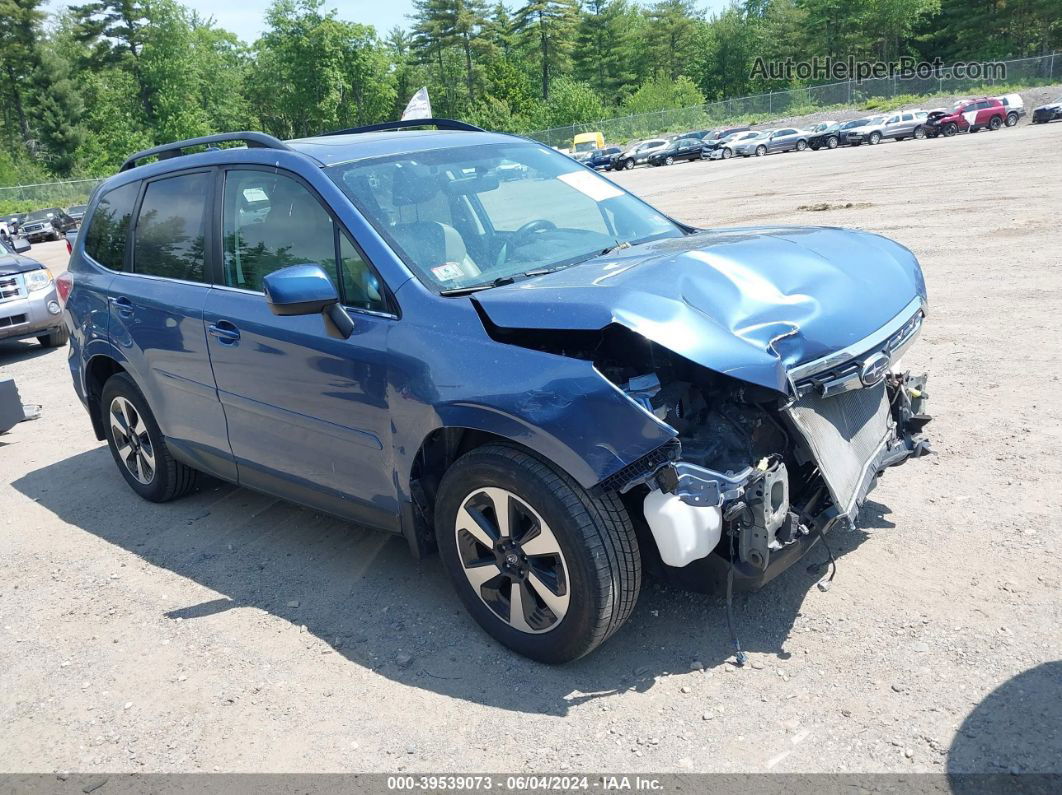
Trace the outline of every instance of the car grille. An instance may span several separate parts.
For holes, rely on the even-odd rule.
[[[27,322],[27,316],[24,314],[20,314],[8,317],[0,317],[0,328],[23,324]]]
[[[27,293],[24,284],[24,280],[21,274],[15,274],[10,276],[0,276],[0,303],[2,303],[26,297]]]
[[[871,387],[857,390],[826,398],[810,393],[795,402],[788,410],[789,415],[813,452],[817,464],[838,507],[844,514],[852,516],[874,473],[869,469],[892,434],[892,425],[886,388],[883,382]]]

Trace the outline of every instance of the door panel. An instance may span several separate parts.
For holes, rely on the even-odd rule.
[[[210,170],[176,175],[146,183],[132,233],[131,273],[118,273],[109,286],[109,328],[112,341],[125,353],[129,370],[143,392],[174,453],[199,468],[234,481],[236,472],[228,445],[224,413],[217,395],[205,338],[203,307],[211,288],[203,282],[210,231],[207,222],[214,175]]]
[[[375,526],[392,528],[397,520],[398,505],[394,482],[388,404],[387,333],[391,319],[355,313],[355,332],[348,340],[330,336],[322,315],[280,317],[273,314],[262,294],[218,289],[209,295],[204,314],[208,326],[223,324],[238,333],[238,340],[209,336],[210,355],[221,401],[227,415],[229,440],[239,471],[240,483]]]
[[[357,248],[347,240],[315,194],[293,175],[254,169],[227,170],[222,198],[222,278],[225,283],[208,296],[204,314],[213,372],[228,422],[229,441],[238,466],[240,483],[378,527],[397,529],[398,503],[393,471],[388,393],[387,336],[394,319],[373,313],[389,310],[379,281]],[[286,266],[306,263],[320,264],[337,285],[347,304],[369,311],[354,313],[355,332],[348,340],[333,334],[322,315],[274,316],[261,289],[263,276]]]

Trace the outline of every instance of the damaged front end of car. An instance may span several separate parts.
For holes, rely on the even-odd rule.
[[[669,442],[619,466],[595,488],[621,493],[632,516],[652,538],[666,575],[688,588],[715,590],[726,580],[745,590],[759,588],[797,560],[840,521],[852,522],[883,470],[930,451],[922,430],[928,421],[926,378],[901,371],[898,361],[919,334],[926,314],[926,289],[920,267],[911,252],[886,238],[847,229],[781,228],[715,230],[647,245],[534,281],[477,294],[475,302],[490,335],[496,340],[592,362],[597,372],[673,436]]]
[[[728,575],[741,590],[757,590],[795,562],[839,522],[852,522],[883,470],[931,451],[923,430],[928,421],[926,377],[893,370],[893,365],[918,334],[925,312],[921,306],[911,317],[841,352],[790,370],[789,388],[785,394],[708,370],[651,345],[654,361],[640,373],[629,363],[621,372],[601,361],[598,367],[632,399],[676,431],[677,444],[666,462],[609,480],[604,486],[637,498],[663,564],[684,587],[718,591]]]

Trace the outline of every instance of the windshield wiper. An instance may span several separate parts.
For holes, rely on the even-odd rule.
[[[457,296],[501,286],[508,285],[514,283],[515,279],[512,275],[499,277],[488,283],[476,284],[463,287],[449,289],[440,291],[440,295],[447,296]]]
[[[607,247],[599,252],[596,256],[604,256],[619,250],[630,248],[632,244],[628,241],[621,241],[612,246]]]

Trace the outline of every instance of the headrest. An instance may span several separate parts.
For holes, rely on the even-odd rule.
[[[431,173],[427,167],[418,165],[400,164],[393,172],[392,198],[394,206],[416,205],[429,201],[439,193],[439,185],[437,177]]]

